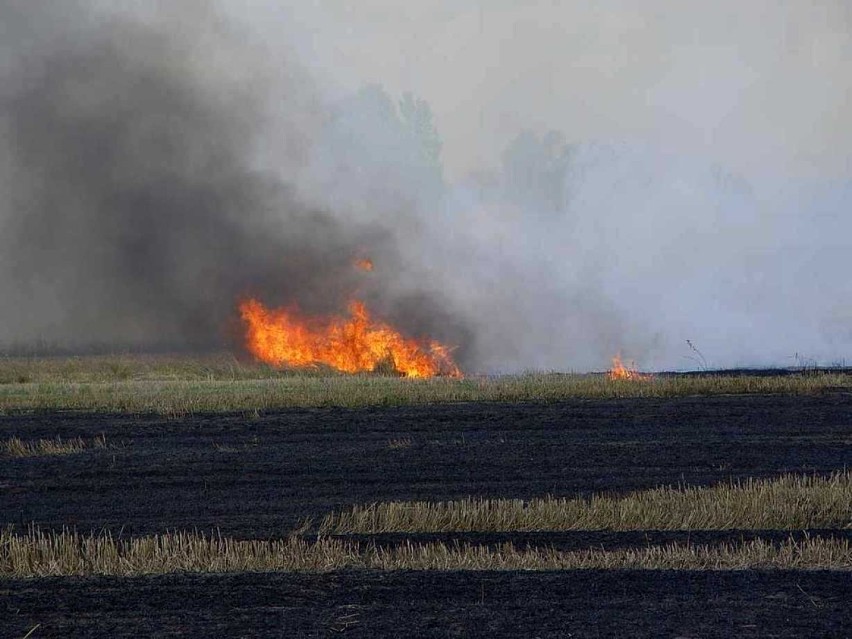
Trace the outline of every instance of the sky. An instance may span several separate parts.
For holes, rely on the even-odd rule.
[[[262,15],[270,39],[280,33],[294,43],[310,67],[346,88],[375,81],[397,95],[409,90],[425,98],[433,107],[445,144],[444,163],[453,177],[495,163],[506,143],[523,128],[560,129],[572,140],[636,140],[713,158],[738,171],[759,173],[763,169],[813,176],[849,176],[852,144],[852,5],[842,0],[804,3],[767,0],[706,2],[694,1],[609,1],[590,3],[547,1],[409,1],[375,0],[266,3],[255,1],[234,3],[233,11],[250,20]]]

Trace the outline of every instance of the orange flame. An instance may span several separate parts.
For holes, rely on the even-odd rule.
[[[363,271],[371,272],[374,268],[373,262],[368,258],[361,258],[354,261],[355,267]]]
[[[612,367],[609,372],[609,378],[613,380],[623,380],[646,381],[650,379],[651,375],[641,374],[636,370],[634,361],[627,365],[622,362],[620,353],[612,357]]]
[[[348,310],[351,317],[305,318],[285,309],[268,309],[256,299],[247,299],[239,304],[240,314],[247,327],[246,346],[257,359],[276,366],[308,367],[324,364],[343,372],[370,372],[387,363],[403,376],[417,378],[440,375],[461,376],[461,372],[452,359],[449,348],[435,341],[422,342],[404,337],[392,327],[372,319],[364,303],[359,301],[350,302]]]

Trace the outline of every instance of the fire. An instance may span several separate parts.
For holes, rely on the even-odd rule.
[[[374,268],[373,262],[368,258],[361,258],[354,261],[355,267],[363,271],[371,272]]]
[[[364,303],[357,300],[350,302],[348,309],[350,317],[304,318],[296,312],[284,309],[269,309],[254,298],[240,302],[239,310],[246,327],[246,344],[249,351],[259,360],[278,366],[308,367],[324,364],[345,373],[370,372],[385,364],[391,364],[394,370],[407,377],[418,378],[440,375],[461,376],[460,370],[453,361],[449,348],[435,341],[420,341],[406,338],[390,326],[372,319]]]
[[[615,380],[624,380],[645,381],[651,379],[650,375],[640,373],[636,370],[634,361],[627,365],[622,362],[620,353],[612,357],[612,367],[609,372],[610,379]]]

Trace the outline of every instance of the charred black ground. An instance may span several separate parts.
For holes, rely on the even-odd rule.
[[[43,414],[0,417],[1,436],[31,440],[55,438],[92,440],[104,433],[108,447],[60,457],[4,459],[0,468],[0,525],[76,526],[80,531],[119,529],[132,535],[183,529],[217,530],[240,538],[284,536],[304,520],[358,503],[391,500],[447,500],[470,496],[518,498],[619,493],[668,485],[709,485],[734,479],[774,477],[783,473],[826,474],[852,465],[849,436],[852,401],[847,393],[809,397],[763,396],[692,397],[667,399],[580,400],[548,404],[457,404],[367,409],[303,409],[260,414],[207,415],[176,419],[125,415]]]
[[[852,595],[848,573],[807,571],[732,571],[728,572],[584,571],[533,573],[378,573],[357,571],[320,575],[257,574],[214,576],[183,575],[128,579],[98,578],[6,582],[1,586],[8,613],[0,617],[0,630],[22,636],[40,621],[36,636],[72,638],[158,636],[185,636],[188,631],[198,636],[317,637],[500,637],[534,636],[551,639],[564,638],[694,636],[711,639],[773,637],[844,637],[852,622],[848,600]]]
[[[850,396],[844,392],[815,396],[738,396],[572,401],[550,404],[469,404],[357,410],[323,409],[282,411],[263,415],[207,415],[175,420],[127,415],[39,414],[0,417],[0,434],[30,438],[106,436],[108,447],[60,457],[4,459],[0,467],[0,524],[104,530],[123,535],[192,528],[241,537],[280,537],[302,518],[373,500],[446,499],[470,495],[518,497],[619,492],[668,484],[708,485],[740,477],[773,477],[782,473],[825,474],[850,466]],[[0,635],[21,636],[40,623],[34,636],[59,637],[218,635],[287,636],[395,636],[550,637],[657,636],[754,637],[842,636],[851,623],[849,608],[850,584],[847,571],[591,571],[549,572],[393,572],[347,571],[324,574],[171,575],[135,578],[59,578],[0,581]],[[511,540],[522,547],[552,546],[563,549],[643,547],[675,541],[714,544],[760,537],[776,543],[789,535],[778,531],[598,532],[376,536],[368,541],[387,547],[412,541],[469,542],[491,546]],[[849,537],[849,530],[811,531],[812,537]]]

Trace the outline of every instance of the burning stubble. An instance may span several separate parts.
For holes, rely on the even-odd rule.
[[[622,361],[621,354],[619,353],[612,358],[612,365],[608,374],[611,380],[646,381],[651,379],[650,375],[640,373],[636,368],[635,362],[630,362],[626,363]]]
[[[287,309],[270,310],[257,300],[249,299],[240,303],[240,313],[247,327],[247,349],[259,360],[275,366],[310,367],[322,364],[347,373],[370,372],[379,370],[394,371],[405,377],[420,378],[441,375],[459,377],[461,372],[453,361],[448,347],[433,341],[428,343],[406,338],[392,327],[373,319],[363,302],[354,299],[349,305],[349,318],[304,318]]]

